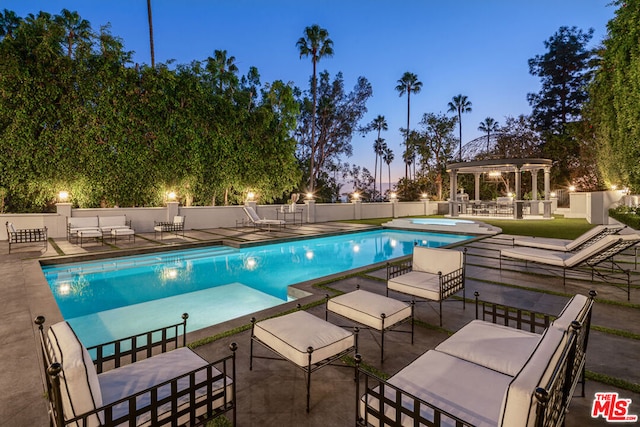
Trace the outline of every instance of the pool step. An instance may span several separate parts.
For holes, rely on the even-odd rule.
[[[180,264],[182,262],[238,253],[238,249],[226,246],[213,246],[205,248],[192,250],[177,251],[162,253],[157,253],[139,256],[116,258],[112,258],[108,260],[87,262],[67,266],[63,265],[58,265],[51,268],[43,268],[46,277],[49,275],[57,275],[58,279],[62,275],[66,274],[70,275],[98,273],[142,267],[159,264]]]

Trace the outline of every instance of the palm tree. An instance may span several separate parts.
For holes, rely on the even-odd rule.
[[[155,58],[154,43],[153,32],[152,15],[151,0],[147,0],[148,21],[149,27],[150,48],[151,62],[151,67],[155,69]]]
[[[423,84],[418,79],[417,75],[406,71],[398,82],[395,88],[399,93],[399,97],[406,93],[407,95],[407,123],[405,141],[405,149],[408,150],[408,139],[410,131],[410,95],[412,91],[415,95],[420,92]],[[405,178],[408,178],[408,165],[405,161]]]
[[[472,102],[468,101],[467,96],[460,94],[453,97],[451,102],[448,103],[448,112],[457,112],[458,117],[459,129],[459,161],[462,162],[462,130],[461,117],[462,113],[471,112]]]
[[[382,146],[384,142],[384,139],[380,137],[381,131],[388,131],[388,125],[384,116],[379,115],[370,123],[369,128],[373,130],[377,130],[377,138],[374,142],[374,151],[376,155],[374,171],[374,191],[377,173],[377,167],[378,157],[380,157],[380,194],[382,194],[382,157],[383,153]]]
[[[56,16],[55,21],[65,29],[67,41],[67,55],[71,59],[73,46],[76,40],[89,40],[91,27],[89,21],[82,19],[77,11],[71,12],[66,9],[62,9],[61,14]]]
[[[4,9],[3,13],[0,11],[0,38],[6,37],[13,40],[13,33],[18,27],[20,23],[21,19],[12,11]]]
[[[385,144],[383,149],[384,149],[383,159],[386,164],[387,164],[388,168],[388,172],[389,182],[388,180],[389,190],[387,191],[391,192],[391,178],[390,165],[394,159],[394,155],[392,150]]]
[[[206,69],[211,73],[213,81],[218,81],[218,89],[221,95],[224,89],[225,84],[229,87],[233,87],[236,79],[237,79],[236,74],[239,70],[235,64],[236,58],[232,56],[227,57],[227,50],[214,50],[214,57],[208,57],[207,62]]]
[[[497,132],[499,128],[499,123],[490,117],[486,117],[484,121],[479,124],[478,130],[487,133],[487,153],[489,152],[490,136],[492,132]]]
[[[313,67],[312,89],[313,95],[312,118],[311,141],[310,166],[310,191],[312,194],[314,189],[315,155],[315,137],[316,119],[317,97],[317,80],[316,63],[323,57],[331,57],[334,53],[333,46],[333,42],[328,36],[328,31],[315,24],[304,29],[304,36],[299,39],[296,44],[299,50],[300,58],[310,56],[312,61]]]

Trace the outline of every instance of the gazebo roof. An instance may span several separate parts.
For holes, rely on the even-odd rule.
[[[447,165],[447,173],[455,170],[458,174],[475,173],[504,172],[515,172],[519,169],[521,171],[530,171],[542,169],[552,166],[552,160],[548,159],[534,158],[523,158],[521,159],[494,159],[466,162],[453,163]]]

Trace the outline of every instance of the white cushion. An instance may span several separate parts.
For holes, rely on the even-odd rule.
[[[100,386],[93,362],[85,347],[81,344],[74,332],[66,321],[52,325],[49,329],[48,338],[54,360],[61,364],[60,384],[63,409],[66,420],[71,419],[102,406],[103,401]],[[99,425],[100,421],[97,416],[88,417],[88,425],[93,426]]]
[[[128,235],[132,235],[136,232],[132,229],[127,227],[125,228],[113,228],[110,230],[110,234],[113,235],[117,236]]]
[[[387,285],[388,289],[434,301],[440,301],[440,280],[437,274],[428,273],[420,271],[411,271],[409,272],[388,280]]]
[[[8,224],[9,230],[11,233],[15,233],[17,232],[15,227],[13,223],[9,222]]]
[[[520,238],[514,238],[514,245],[519,246],[524,246],[543,249],[559,251],[569,251],[567,245],[573,241],[569,240],[565,240],[550,238],[545,238],[533,237],[529,238],[524,237]]]
[[[466,360],[513,377],[522,369],[541,339],[541,335],[479,320],[473,320],[435,348],[435,350]]]
[[[174,216],[173,224],[182,224],[184,221],[184,216]]]
[[[540,386],[545,388],[556,366],[564,348],[567,344],[567,334],[557,328],[549,328],[544,331],[543,336],[531,357],[509,386],[505,402],[501,426],[522,426],[533,427],[535,419],[535,413],[537,406],[534,394],[536,388]]]
[[[455,357],[431,349],[389,379],[389,383],[453,415],[462,419],[475,426],[494,426],[498,425],[504,394],[512,378],[508,376]],[[389,398],[395,400],[395,396],[390,393]]]
[[[563,267],[565,264],[565,260],[573,256],[573,254],[566,252],[558,252],[535,248],[520,247],[518,248],[504,249],[500,251],[501,257],[506,257],[528,261]]]
[[[104,403],[108,404],[129,396],[207,365],[207,361],[188,348],[183,347],[178,349],[164,353],[115,369],[102,373],[99,377]],[[114,407],[114,418],[128,414],[129,409],[126,403]],[[143,394],[136,400],[138,409],[150,404],[150,394]],[[170,385],[161,387],[158,391],[158,400],[171,395]],[[142,425],[149,422],[150,413],[143,413],[137,420],[137,425]],[[188,377],[178,381],[178,391],[189,387],[189,381]],[[189,395],[178,398],[178,406],[189,405]],[[206,370],[196,374],[196,382],[206,381]],[[197,391],[196,400],[204,398],[206,394],[206,387]],[[171,409],[168,403],[159,409],[160,417]],[[224,402],[221,398],[213,402],[214,409],[221,406]],[[221,390],[224,385],[221,379],[215,386],[213,390]],[[214,367],[212,371],[214,376],[221,373]],[[230,390],[232,380],[227,378],[227,386]]]
[[[308,367],[309,359],[307,349],[313,347],[311,363],[314,364],[336,355],[354,346],[355,342],[354,334],[304,311],[298,311],[293,313],[259,322],[254,325],[254,336],[285,358],[302,367]]]
[[[463,267],[463,253],[455,250],[449,249],[428,248],[420,246],[416,246],[413,251],[412,270],[436,274],[440,272],[447,274],[457,270]]]
[[[128,228],[126,225],[126,215],[119,215],[117,216],[99,216],[99,227],[104,230],[109,230],[115,228]]]
[[[411,316],[411,306],[404,302],[362,290],[358,290],[330,299],[327,304],[328,310],[341,315],[354,321],[378,330],[383,330],[382,312],[386,316],[384,322],[384,328],[387,328]]]
[[[581,325],[584,321],[590,305],[590,299],[583,295],[577,294],[569,300],[557,318],[553,321],[552,325],[557,328],[566,331],[574,320],[578,321]]]

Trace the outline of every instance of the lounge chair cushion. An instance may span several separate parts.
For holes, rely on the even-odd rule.
[[[515,376],[523,367],[541,340],[541,335],[505,326],[474,319],[434,349],[477,364],[510,376]]]
[[[411,271],[409,272],[388,280],[387,286],[389,290],[392,290],[430,300],[435,301],[440,301],[440,280],[439,275],[420,271]]]
[[[463,253],[459,251],[448,249],[441,249],[416,246],[413,251],[412,268],[413,271],[425,272],[437,275],[439,271],[446,275],[463,267]]]
[[[547,328],[534,352],[523,368],[513,380],[508,387],[501,426],[522,426],[533,427],[537,405],[537,400],[534,395],[535,389],[540,386],[545,388],[567,344],[568,334],[556,328]]]
[[[148,358],[126,366],[104,372],[98,376],[103,398],[105,404],[109,404],[154,386],[205,366],[209,363],[187,347],[183,347]],[[126,403],[114,407],[113,418],[125,415],[130,412]],[[150,394],[142,394],[136,401],[139,409],[150,404]],[[171,384],[159,388],[157,399],[162,399],[171,395]],[[189,387],[189,377],[178,380],[178,391]],[[144,413],[138,420],[137,426],[149,424],[149,413]],[[189,403],[189,395],[179,397],[177,407]],[[196,374],[196,382],[206,380],[206,371],[204,370]],[[171,410],[171,405],[167,404],[159,408],[160,418],[162,418],[162,414]],[[206,390],[203,386],[196,394],[196,400],[206,395]],[[224,403],[220,399],[214,402],[214,408],[220,406]],[[217,385],[220,390],[224,385],[221,380]],[[231,379],[227,378],[227,387],[231,387]],[[219,371],[213,368],[213,375],[219,375]]]
[[[573,240],[566,240],[547,238],[528,238],[526,237],[514,239],[514,245],[525,246],[558,251],[571,251],[588,241],[600,235],[614,234],[624,227],[620,225],[600,225],[592,228],[580,236]]]
[[[17,231],[13,223],[12,222],[8,222],[8,227],[10,232],[12,233],[16,233]]]
[[[558,329],[566,331],[574,320],[578,321],[581,325],[583,323],[588,312],[590,304],[589,298],[581,294],[577,294],[571,298],[557,318],[553,321],[552,325]]]
[[[67,322],[63,321],[51,326],[48,332],[48,339],[54,359],[63,366],[60,376],[60,385],[63,409],[66,419],[70,419],[102,406],[103,399],[97,373],[92,360],[86,348],[81,344],[76,335]],[[100,421],[96,415],[88,418],[90,426],[99,425]]]
[[[358,290],[332,298],[327,303],[327,309],[361,324],[379,330],[383,330],[383,322],[380,314],[385,314],[384,327],[387,328],[396,324],[411,316],[411,306],[407,303],[370,292],[362,290]]]
[[[299,366],[307,367],[309,363],[309,356],[307,350],[309,346],[313,348],[311,363],[315,364],[338,354],[354,346],[355,342],[354,334],[304,311],[298,311],[287,315],[258,322],[254,325],[254,336],[267,345],[277,353]]]
[[[447,412],[466,421],[475,426],[496,426],[500,417],[500,411],[503,404],[504,395],[512,377],[500,373],[438,351],[430,350],[389,379],[389,383]],[[395,395],[388,396],[395,400]],[[407,407],[411,407],[411,403],[407,403]]]

